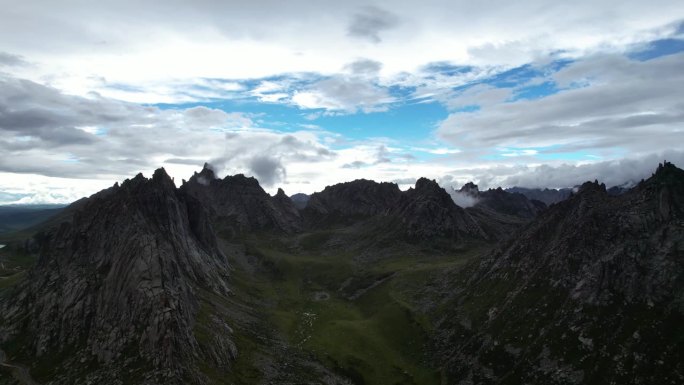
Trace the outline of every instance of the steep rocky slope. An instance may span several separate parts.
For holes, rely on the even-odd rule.
[[[463,210],[437,182],[422,177],[413,188],[403,192],[394,184],[361,180],[335,185],[313,195],[302,210],[282,190],[270,197],[254,179],[240,175],[218,179],[207,166],[178,189],[161,168],[149,180],[140,175],[74,204],[49,221],[31,241],[13,244],[0,251],[0,346],[14,369],[45,384],[268,384],[272,383],[333,384],[465,384],[682,383],[684,300],[684,171],[664,163],[653,177],[629,191],[614,197],[599,183],[585,183],[573,196],[546,209],[524,197],[499,190],[480,192],[471,184],[460,193],[475,194],[478,204]],[[30,266],[29,254],[14,255],[21,247],[39,256],[31,271],[13,269]],[[0,370],[0,384],[5,384],[9,371]]]
[[[486,239],[487,235],[476,221],[462,208],[456,205],[448,193],[434,181],[421,177],[416,183],[415,188],[411,188],[403,194],[401,204],[392,212],[399,217],[406,228],[406,233],[411,239],[420,240],[438,237],[444,237],[454,239]]]
[[[525,219],[530,219],[535,217],[547,208],[546,204],[540,201],[528,198],[523,194],[507,191],[500,188],[483,191],[479,190],[478,186],[471,182],[463,186],[458,192],[459,194],[471,197],[474,203],[473,207],[488,209],[497,213]]]
[[[311,223],[315,223],[323,221],[328,223],[335,222],[349,223],[354,221],[376,215],[386,215],[398,204],[402,197],[402,193],[396,184],[388,183],[381,183],[363,179],[342,183],[327,187],[321,192],[311,194],[304,212]]]
[[[420,178],[414,187],[402,192],[395,183],[381,183],[365,180],[358,180],[327,187],[322,192],[312,194],[306,207],[302,212],[309,227],[318,227],[365,224],[363,233],[375,232],[384,237],[389,236],[414,242],[424,241],[437,238],[443,238],[459,241],[469,239],[486,239],[486,235],[468,213],[454,203],[450,196],[433,180]]]
[[[202,171],[192,176],[189,181],[183,184],[181,188],[185,193],[198,199],[210,214],[218,229],[230,236],[242,233],[262,231],[272,231],[284,233],[291,233],[301,230],[301,219],[299,213],[291,199],[280,190],[278,195],[272,197],[263,190],[256,179],[242,175],[227,176],[223,179],[218,179],[206,163]]]
[[[667,162],[649,179],[623,195],[610,196],[602,184],[586,182],[576,195],[553,206],[495,252],[467,269],[449,274],[440,289],[447,294],[439,307],[433,310],[439,332],[436,340],[440,348],[445,375],[455,383],[507,384],[528,383],[566,384],[644,383],[682,383],[684,379],[684,338],[681,327],[684,316],[684,172]]]
[[[518,193],[522,194],[531,200],[537,200],[549,205],[565,200],[571,195],[573,190],[570,188],[553,189],[545,188],[544,189],[536,188],[513,187],[504,190],[511,193]]]
[[[529,199],[521,194],[508,192],[500,188],[481,191],[475,183],[470,182],[462,186],[460,190],[453,192],[457,200],[464,199],[472,204],[465,209],[479,225],[489,238],[499,240],[507,238],[522,226],[545,210],[547,206],[542,202]]]
[[[32,371],[56,384],[72,384],[106,380],[107,384],[140,383],[204,383],[196,365],[198,360],[207,360],[217,365],[226,364],[235,352],[228,333],[216,334],[213,346],[201,347],[192,332],[199,306],[197,291],[201,290],[228,295],[228,262],[217,246],[215,237],[207,216],[197,200],[178,190],[163,169],[158,169],[150,180],[141,175],[101,192],[80,203],[69,220],[35,238],[40,251],[37,264],[20,284],[2,297],[0,336],[5,350],[12,358],[32,362]]]

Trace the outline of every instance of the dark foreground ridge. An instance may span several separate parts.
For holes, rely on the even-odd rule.
[[[2,301],[3,326],[1,334],[4,340],[14,339],[5,349],[9,355],[27,360],[37,360],[56,382],[69,383],[92,370],[91,378],[126,378],[130,375],[140,375],[144,378],[193,378],[193,360],[213,358],[200,350],[192,329],[199,304],[194,292],[200,288],[224,295],[228,294],[228,261],[219,249],[208,218],[199,202],[177,190],[163,169],[158,169],[150,180],[141,175],[95,195],[82,204],[70,220],[36,237],[39,258],[34,268]],[[235,353],[230,341],[224,341],[216,358],[228,360]]]
[[[553,206],[513,238],[468,268],[453,273],[444,281],[447,304],[434,315],[438,318],[436,339],[448,378],[455,382],[463,379],[482,384],[543,383],[547,384],[626,383],[681,383],[684,379],[684,337],[681,333],[684,315],[684,171],[666,162],[653,176],[623,195],[611,196],[603,185],[596,182],[585,182],[574,196]]]
[[[0,250],[0,344],[13,368],[0,368],[0,384],[10,383],[20,367],[39,384],[240,384],[265,383],[360,384],[677,383],[684,382],[684,339],[681,333],[684,309],[684,171],[664,162],[652,177],[628,191],[610,195],[599,182],[588,182],[566,200],[550,206],[504,190],[479,191],[475,185],[466,185],[459,193],[470,194],[478,203],[465,209],[456,205],[447,191],[424,177],[406,192],[392,184],[361,180],[335,185],[296,202],[281,191],[270,197],[254,179],[239,175],[218,179],[208,165],[178,189],[162,168],[149,179],[141,175],[73,204],[47,223],[28,240],[15,242]]]

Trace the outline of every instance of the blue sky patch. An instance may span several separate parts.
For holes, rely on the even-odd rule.
[[[667,39],[657,40],[650,43],[644,48],[636,52],[633,52],[628,55],[631,59],[643,61],[649,60],[660,57],[684,52],[684,40],[680,39],[671,38]]]

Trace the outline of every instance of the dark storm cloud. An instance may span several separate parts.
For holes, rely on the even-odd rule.
[[[348,35],[358,38],[368,40],[374,43],[381,43],[380,33],[398,26],[399,20],[397,16],[387,11],[373,6],[365,8],[354,14],[348,28]]]
[[[263,185],[267,187],[273,186],[275,184],[284,180],[286,176],[286,172],[285,168],[280,160],[269,156],[255,156],[249,161],[248,166],[251,172],[259,181]]]

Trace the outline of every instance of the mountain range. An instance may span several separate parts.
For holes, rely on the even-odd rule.
[[[471,183],[450,192],[425,177],[404,192],[396,184],[359,180],[333,185],[311,195],[266,194],[256,179],[240,175],[218,178],[208,165],[178,187],[162,168],[149,178],[139,175],[64,208],[46,221],[7,237],[0,256],[0,384],[389,384],[520,384],[684,383],[684,172],[666,161],[647,179],[631,188],[611,191],[598,182],[588,182],[574,190],[480,189]],[[468,208],[457,204],[460,198],[469,200]]]

